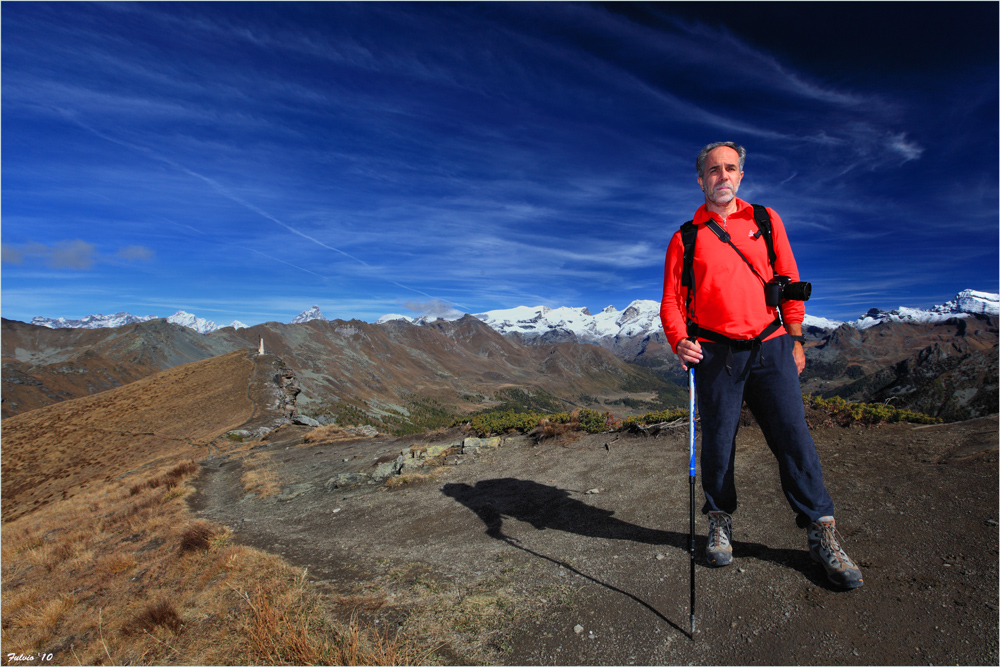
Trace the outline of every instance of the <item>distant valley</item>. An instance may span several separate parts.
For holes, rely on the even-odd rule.
[[[166,319],[134,318],[126,313],[71,321],[34,319],[35,324],[2,320],[2,413],[4,418],[56,402],[105,391],[177,365],[260,346],[281,358],[294,373],[300,389],[299,411],[324,422],[371,419],[383,424],[416,422],[416,413],[464,414],[500,404],[515,396],[538,407],[620,409],[684,404],[684,377],[658,323],[658,302],[640,300],[619,311],[610,306],[596,316],[581,308],[518,308],[449,320],[389,315],[374,323],[325,319],[316,306],[286,324],[271,322],[250,327],[216,327],[202,334],[204,320],[186,313]],[[887,312],[874,310],[848,324],[808,317],[805,326],[808,366],[802,378],[804,392],[862,401],[886,401],[954,421],[996,412],[998,398],[997,295],[967,290],[948,303],[929,310],[902,308]]]
[[[652,372],[626,362],[598,346],[569,343],[528,346],[501,335],[471,315],[455,321],[438,321],[421,327],[400,321],[383,324],[318,320],[297,324],[268,323],[243,329],[225,329],[205,335],[158,319],[112,330],[50,329],[3,319],[3,417],[112,388],[165,369],[238,350],[257,349],[262,338],[266,351],[281,358],[292,370],[302,391],[297,402],[301,413],[326,421],[367,416],[388,422],[407,422],[414,411],[436,411],[463,414],[518,396],[538,407],[572,407],[589,397],[642,392],[681,393],[679,388]]]

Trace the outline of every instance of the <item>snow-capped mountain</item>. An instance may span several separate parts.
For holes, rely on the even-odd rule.
[[[156,319],[156,316],[134,316],[128,313],[120,312],[113,315],[90,315],[78,320],[68,320],[62,317],[54,319],[41,317],[32,318],[31,324],[55,329],[64,328],[85,328],[89,329],[104,328],[114,328]]]
[[[611,304],[595,316],[586,308],[575,308],[569,307],[551,308],[544,306],[524,307],[489,311],[473,315],[501,334],[520,334],[528,339],[561,333],[571,336],[582,342],[591,342],[619,335],[631,337],[655,331],[659,328],[659,302],[648,300],[635,300],[623,311],[619,311]]]
[[[317,305],[314,305],[313,307],[301,313],[291,320],[290,324],[297,324],[315,320],[326,320]]]
[[[61,317],[56,319],[41,317],[32,318],[31,324],[55,329],[62,328],[85,328],[89,329],[104,328],[116,328],[133,324],[159,319],[158,316],[136,316],[123,312],[107,316],[100,314],[87,316],[77,320],[70,320]],[[199,318],[182,310],[165,319],[169,322],[190,328],[202,333],[208,333],[223,328],[211,321]],[[230,325],[223,325],[238,329],[248,327],[243,323],[235,319]]]
[[[387,314],[380,317],[374,324],[383,324],[392,321],[396,321],[400,320],[411,323],[415,321],[413,317],[400,314]]]
[[[168,322],[187,327],[204,334],[210,333],[225,327],[231,327],[235,329],[246,328],[248,326],[237,320],[228,325],[217,325],[212,321],[201,318],[181,310],[166,318]]]
[[[517,334],[529,340],[540,338],[549,341],[576,340],[582,342],[600,342],[607,347],[617,347],[607,341],[663,335],[659,317],[659,302],[651,300],[634,300],[623,312],[610,305],[595,315],[586,308],[535,306],[526,306],[488,311],[473,315],[501,334]],[[942,322],[950,318],[984,314],[997,316],[1000,309],[1000,294],[965,289],[952,300],[927,310],[903,307],[888,312],[873,308],[861,318],[845,323],[858,329],[866,329],[885,322],[928,323]],[[114,315],[92,315],[76,320],[35,317],[30,324],[52,328],[114,328],[156,319],[156,316],[136,316],[121,312]],[[223,326],[181,310],[165,319],[172,323],[182,325],[203,333],[210,333],[226,326],[239,329],[248,327],[238,320]],[[440,320],[460,319],[465,313],[451,311],[444,314],[427,314],[416,318],[399,314],[387,314],[377,319],[376,324],[399,320],[419,325]],[[832,331],[845,322],[806,315],[803,327]],[[318,319],[326,320],[317,305],[291,319],[292,325]]]
[[[201,318],[181,310],[166,318],[168,322],[187,327],[204,334],[217,330],[219,327],[212,321]]]
[[[803,321],[803,328],[806,330],[813,328],[830,331],[834,330],[843,324],[843,322],[826,318],[813,316],[806,314]]]
[[[502,334],[519,334],[530,339],[547,336],[552,338],[560,333],[583,342],[590,342],[617,337],[633,338],[662,331],[659,316],[659,302],[648,300],[635,300],[623,311],[617,311],[612,305],[595,315],[586,308],[519,307],[489,311],[473,315]],[[866,329],[884,322],[934,323],[957,317],[966,317],[977,314],[998,315],[999,294],[965,290],[950,301],[927,310],[902,307],[889,312],[872,309],[864,317],[846,323],[857,329]],[[804,327],[832,331],[845,323],[835,320],[807,315],[803,323]],[[392,315],[385,318],[411,320],[403,316]]]
[[[428,324],[439,321],[454,321],[460,319],[467,314],[456,310],[452,312],[441,314],[426,314],[416,317],[393,313],[381,316],[375,323],[378,324],[383,324],[387,322],[401,320],[412,324],[419,325]]]
[[[927,310],[902,307],[887,312],[876,308],[871,309],[863,317],[847,323],[856,329],[867,329],[886,322],[921,323],[938,323],[957,317],[961,318],[979,314],[997,316],[1000,311],[1000,294],[981,292],[970,290],[963,290],[952,300]]]
[[[575,337],[579,341],[589,342],[618,337],[633,338],[661,332],[662,328],[659,316],[659,302],[648,300],[635,300],[622,312],[610,305],[596,315],[592,315],[587,308],[576,308],[520,307],[509,309],[489,311],[474,315],[502,334],[518,333],[530,339],[560,332],[566,334],[565,338]],[[844,323],[839,321],[806,315],[803,327],[832,331]],[[397,319],[404,316],[386,316]]]

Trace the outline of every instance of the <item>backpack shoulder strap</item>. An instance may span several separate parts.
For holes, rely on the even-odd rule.
[[[695,244],[698,231],[692,220],[685,223],[680,227],[680,232],[684,250],[683,261],[683,266],[681,280],[681,285],[689,288],[693,287],[694,280],[693,271],[693,264]]]
[[[685,303],[685,309],[689,336],[692,335],[691,304],[694,292],[694,279],[693,262],[698,229],[691,220],[681,225],[680,232],[684,251],[681,281],[681,285],[687,288]]]
[[[763,236],[766,244],[770,262],[773,268],[776,260],[776,255],[774,249],[772,234],[772,229],[770,216],[765,206],[757,204],[752,205],[754,213],[754,219],[762,236]]]

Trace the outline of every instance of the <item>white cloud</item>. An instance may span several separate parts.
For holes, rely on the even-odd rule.
[[[128,261],[149,261],[153,259],[155,255],[154,251],[146,246],[136,245],[132,245],[121,248],[115,255],[120,259]]]
[[[905,132],[888,138],[888,147],[902,157],[904,162],[919,159],[925,150],[915,142],[907,138]]]

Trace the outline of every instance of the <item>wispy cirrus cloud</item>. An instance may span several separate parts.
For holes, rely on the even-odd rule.
[[[229,5],[222,3],[4,4],[4,296],[45,266],[52,291],[84,276],[95,285],[94,311],[123,296],[124,281],[136,295],[198,309],[246,308],[246,316],[282,319],[281,298],[293,299],[298,312],[317,302],[328,316],[378,316],[377,310],[440,303],[475,312],[525,303],[597,307],[657,297],[666,242],[700,203],[693,166],[695,152],[708,141],[731,139],[747,144],[749,155],[742,195],[777,208],[785,221],[806,275],[857,289],[884,265],[906,277],[899,291],[914,294],[934,280],[961,289],[995,283],[995,257],[962,265],[931,255],[977,257],[996,244],[996,182],[953,178],[977,136],[995,144],[996,76],[996,62],[953,60],[948,77],[920,69],[880,78],[832,51],[819,68],[811,39],[798,38],[802,53],[789,48],[789,35],[769,32],[763,12],[703,5],[605,5],[566,3],[437,4],[317,3]],[[940,235],[940,221],[963,210],[963,234]],[[884,39],[905,53],[914,46],[885,29]],[[780,13],[809,17],[811,9],[791,3]],[[54,239],[78,239],[93,246],[60,246]],[[32,239],[45,239],[46,249],[28,253]],[[821,288],[809,308],[826,308]]]

